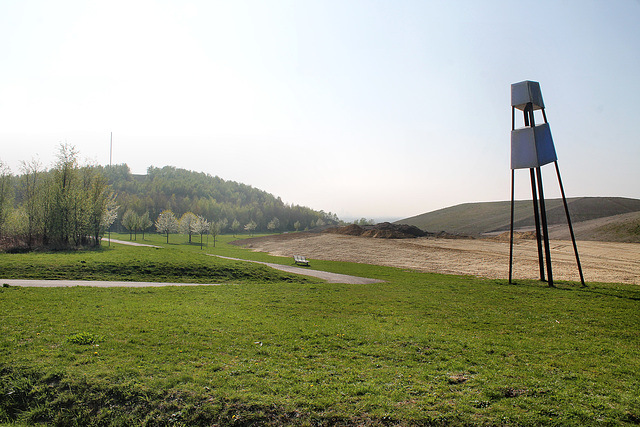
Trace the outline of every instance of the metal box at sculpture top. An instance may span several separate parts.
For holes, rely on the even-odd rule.
[[[523,111],[527,103],[533,103],[534,110],[545,109],[540,87],[539,82],[529,81],[523,81],[511,85],[511,105],[516,108]]]
[[[512,129],[511,136],[511,169],[534,168],[556,161],[557,158],[549,125],[546,123],[536,126],[534,121],[533,110],[544,110],[544,102],[542,97],[539,82],[525,81],[511,85],[511,106],[525,113],[525,128]]]

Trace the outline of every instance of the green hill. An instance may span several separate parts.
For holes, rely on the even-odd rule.
[[[275,231],[292,231],[296,229],[312,228],[319,224],[336,224],[340,221],[334,213],[314,210],[308,207],[284,203],[280,198],[252,186],[232,181],[228,181],[216,176],[169,166],[159,168],[151,166],[147,170],[147,175],[133,175],[126,164],[100,167],[108,182],[117,195],[117,202],[120,207],[119,219],[129,208],[141,215],[148,211],[150,219],[155,220],[164,209],[170,210],[178,217],[187,212],[192,212],[210,221],[226,220],[229,228],[236,219],[242,227],[252,220],[256,223],[256,231],[269,231],[269,223],[277,218],[279,226],[275,227]]]
[[[397,221],[397,224],[415,225],[425,231],[436,232],[444,231],[450,233],[476,235],[509,230],[510,222],[510,201],[501,201],[499,202],[467,203],[446,208]],[[640,200],[620,197],[581,197],[567,199],[573,224],[635,212],[640,212]],[[514,229],[520,229],[534,227],[534,218],[531,200],[515,201],[514,218]],[[562,199],[550,199],[545,201],[549,226],[566,223],[566,219]]]

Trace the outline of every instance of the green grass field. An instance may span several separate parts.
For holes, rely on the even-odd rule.
[[[151,235],[146,242],[166,247],[159,249],[113,245],[91,252],[0,254],[0,278],[58,278],[219,283],[223,286],[136,288],[0,288],[0,423],[23,425],[405,425],[619,425],[640,423],[640,288],[630,285],[588,283],[587,289],[565,281],[554,288],[529,280],[508,286],[507,281],[420,273],[385,267],[313,260],[312,268],[386,280],[376,285],[327,284],[318,280],[278,272],[262,266],[210,257],[206,253],[289,264],[293,261],[226,245],[232,236],[223,236],[215,249],[186,244],[186,236],[171,236],[172,244],[164,245],[162,236]]]

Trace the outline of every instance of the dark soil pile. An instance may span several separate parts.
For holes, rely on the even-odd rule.
[[[417,227],[404,224],[398,225],[387,222],[383,222],[372,226],[361,226],[354,224],[342,227],[335,227],[327,229],[325,232],[339,234],[366,237],[394,239],[400,239],[435,236],[435,234],[423,231]]]

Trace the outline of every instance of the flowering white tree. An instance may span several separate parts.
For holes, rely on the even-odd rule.
[[[153,226],[153,222],[150,220],[148,211],[147,210],[144,214],[139,217],[140,221],[140,222],[139,226],[142,233],[142,238],[144,241],[144,235],[146,230]]]
[[[159,215],[155,223],[156,228],[158,232],[162,234],[166,234],[167,242],[169,244],[169,234],[177,232],[179,229],[179,222],[172,211],[168,210],[163,210]]]
[[[208,221],[203,217],[201,216],[197,216],[195,221],[191,224],[191,229],[193,233],[195,233],[200,234],[201,240],[201,248],[202,250],[203,242],[203,235],[207,233],[209,230],[210,225]]]
[[[112,192],[107,199],[105,209],[101,221],[101,229],[103,232],[109,229],[109,228],[115,221],[117,219],[119,206],[117,205],[115,200],[117,196]]]
[[[138,214],[132,209],[128,209],[124,214],[121,220],[122,226],[129,231],[130,235],[130,240],[132,240],[133,233],[136,233],[136,239],[137,241],[137,231],[140,225],[140,218]]]
[[[193,228],[199,218],[192,212],[187,212],[182,215],[179,221],[180,225],[180,231],[183,233],[188,234],[189,238],[189,244],[192,240],[192,235],[194,232]]]
[[[253,231],[257,228],[257,225],[255,221],[252,220],[244,226],[245,231],[247,231],[252,235],[253,235]]]
[[[219,222],[212,222],[210,223],[209,232],[213,239],[213,245],[215,248],[216,244],[216,241],[217,237],[220,233],[221,229],[221,221],[217,221]]]
[[[279,230],[280,224],[279,218],[275,217],[268,223],[267,228],[271,231]]]

